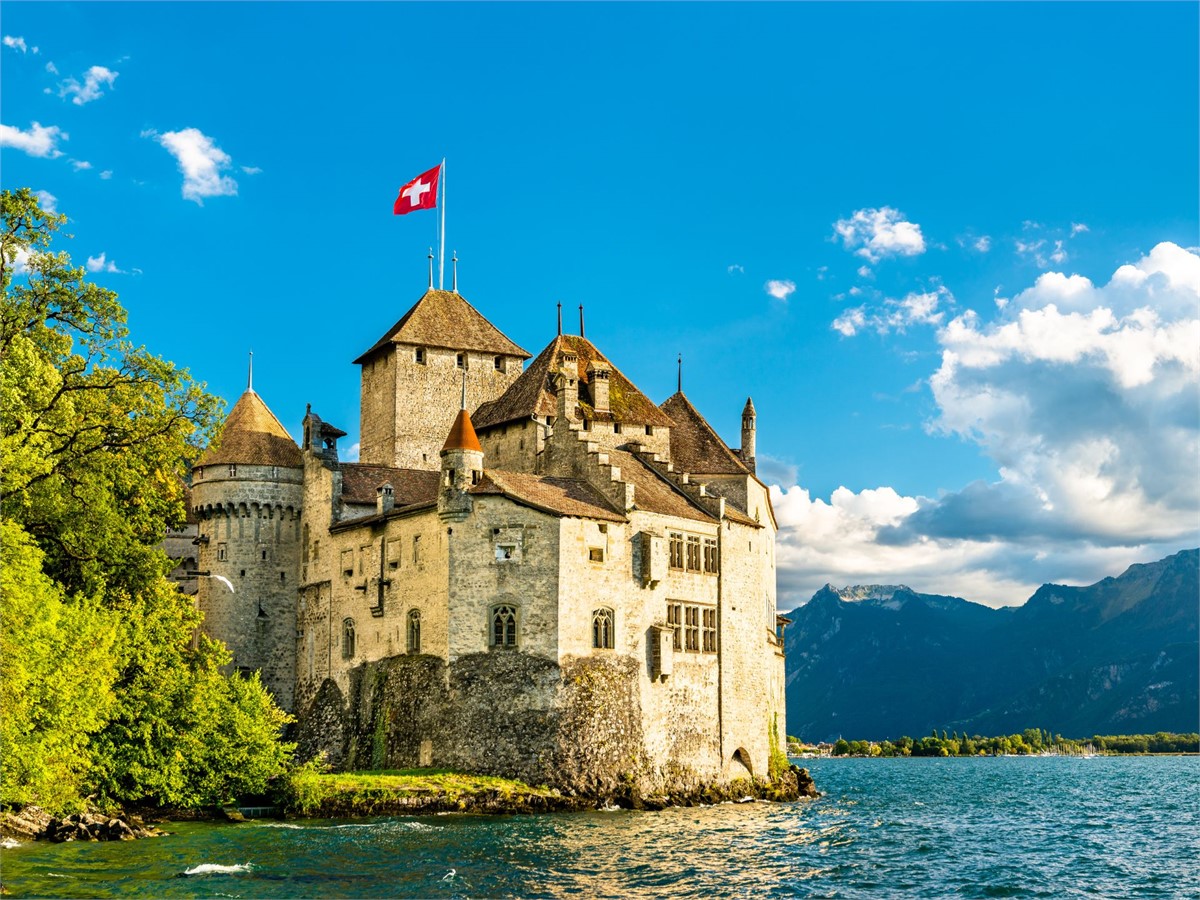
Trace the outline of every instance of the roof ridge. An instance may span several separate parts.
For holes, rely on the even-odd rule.
[[[680,389],[663,403],[662,407],[678,424],[671,434],[671,454],[673,463],[678,455],[681,466],[687,471],[699,474],[740,474],[753,475],[740,456],[731,449]],[[703,467],[707,447],[701,446],[705,437],[709,438],[717,451],[728,462],[733,464],[734,472],[717,469],[706,471]],[[694,428],[700,431],[700,435],[687,433]],[[701,464],[699,468],[684,463]],[[691,449],[694,453],[688,454],[685,449]],[[691,421],[683,421],[685,416]]]

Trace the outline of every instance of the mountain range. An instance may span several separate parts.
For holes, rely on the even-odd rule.
[[[1132,565],[1122,574],[1082,588],[1046,583],[1021,606],[995,609],[952,596],[919,593],[905,586],[872,585],[835,589],[827,585],[791,614],[785,637],[788,733],[807,741],[917,737],[943,729],[987,735],[1011,734],[1034,726],[1067,736],[1200,731],[1200,551],[1192,548],[1149,564]]]

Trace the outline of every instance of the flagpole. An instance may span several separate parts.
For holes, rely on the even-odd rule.
[[[441,229],[439,255],[439,290],[444,290],[444,258],[445,236],[445,199],[446,195],[445,178],[445,158],[442,159],[441,166],[441,173],[439,179],[439,185],[441,212]]]

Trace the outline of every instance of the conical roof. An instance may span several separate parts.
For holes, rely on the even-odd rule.
[[[517,356],[525,360],[531,355],[510,340],[458,293],[430,288],[414,306],[367,351],[354,360],[354,364],[362,364],[378,352],[396,343]]]
[[[694,474],[720,475],[725,474],[743,475],[750,474],[745,464],[726,444],[682,392],[678,392],[663,403],[662,408],[676,424],[670,433],[670,455],[673,466],[678,470]]]
[[[468,450],[482,453],[482,449],[468,413],[466,409],[460,409],[442,449],[442,453],[453,450]]]
[[[604,419],[632,424],[671,427],[673,422],[587,339],[576,335],[558,335],[526,368],[518,378],[499,399],[481,405],[476,411],[476,421],[484,428],[533,416],[556,415],[557,403],[550,376],[558,370],[560,353],[572,353],[577,357],[579,393],[579,415],[588,420]],[[609,386],[609,413],[597,414],[591,406],[590,372],[595,372],[598,363],[610,371]]]
[[[743,411],[743,415],[756,415],[756,411],[752,401],[752,398],[748,397],[745,405]]]
[[[226,420],[215,446],[207,449],[196,464],[200,466],[223,464],[270,465],[299,468],[303,467],[303,458],[298,446],[257,393],[248,389],[237,401]]]

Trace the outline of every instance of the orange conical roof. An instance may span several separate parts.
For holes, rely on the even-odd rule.
[[[252,389],[248,389],[239,399],[228,416],[215,447],[208,448],[196,464],[202,466],[221,464],[271,465],[300,468],[304,465],[300,449],[265,403]]]
[[[483,451],[466,408],[460,410],[452,426],[442,450],[442,454],[452,450],[468,450],[482,453]]]

